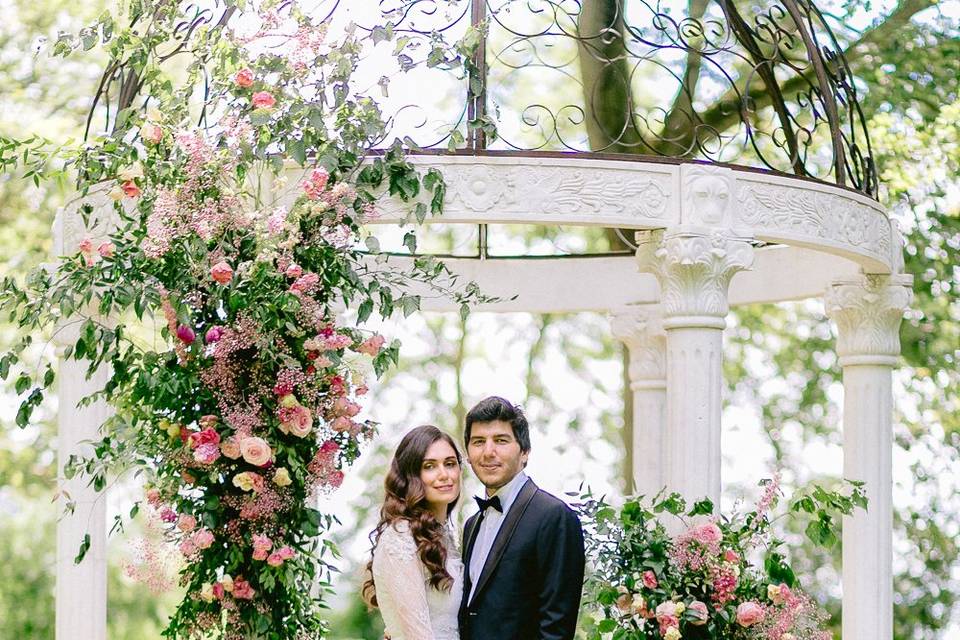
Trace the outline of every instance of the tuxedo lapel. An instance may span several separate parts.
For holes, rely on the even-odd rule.
[[[520,491],[500,528],[485,562],[474,593],[474,598],[481,592],[492,575],[504,553],[518,524],[538,489],[532,479],[528,479]],[[468,553],[472,551],[472,542]],[[466,559],[469,561],[469,554]]]
[[[465,570],[469,573],[469,565],[479,528],[478,523],[480,520],[479,513],[469,518],[465,524],[464,530],[463,549],[463,561],[465,566]]]

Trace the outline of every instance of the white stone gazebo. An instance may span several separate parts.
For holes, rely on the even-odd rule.
[[[669,116],[657,132],[632,123],[611,135],[594,99],[606,98],[603,75],[589,71],[592,63],[612,68],[624,59],[608,53],[611,37],[598,39],[583,31],[589,8],[576,16],[582,31],[567,34],[565,21],[557,17],[552,37],[571,37],[583,75],[593,74],[594,84],[583,83],[581,147],[560,141],[564,130],[556,118],[544,144],[489,143],[477,128],[468,129],[464,147],[453,152],[431,150],[412,156],[418,167],[439,169],[448,183],[443,216],[427,222],[483,226],[500,224],[594,226],[635,232],[635,250],[596,257],[495,258],[481,251],[477,257],[443,258],[447,267],[502,301],[477,310],[496,312],[558,313],[591,311],[609,314],[611,334],[629,348],[633,415],[633,481],[637,492],[651,494],[665,486],[690,498],[710,497],[718,505],[720,488],[723,332],[730,306],[820,298],[837,328],[837,351],[843,371],[843,476],[865,482],[870,507],[843,522],[843,636],[845,640],[892,640],[892,371],[899,359],[899,325],[911,299],[911,277],[903,273],[902,244],[896,226],[875,199],[876,185],[856,94],[840,62],[826,62],[816,36],[830,31],[809,3],[781,1],[808,66],[795,74],[807,81],[800,88],[820,101],[810,114],[799,114],[787,82],[762,73],[776,57],[749,62],[757,77],[782,98],[764,106],[754,94],[733,84],[735,117],[725,130],[703,118],[680,150],[670,147],[683,136],[667,136]],[[57,637],[61,640],[104,640],[106,615],[105,506],[83,479],[64,483],[77,508],[58,525]],[[520,67],[499,63],[521,43],[534,49],[547,28],[528,35],[503,27],[495,3],[475,0],[458,20],[491,22],[487,44],[478,49],[476,64],[485,81],[482,93],[467,92],[467,119],[487,114],[490,101],[505,98],[495,82]],[[77,442],[93,437],[106,414],[100,405],[78,411],[74,402],[103,386],[101,375],[85,381],[81,363],[61,362],[60,457],[83,450]],[[58,256],[77,244],[83,231],[73,209],[62,212],[58,224]],[[723,56],[751,49],[749,25],[731,30]],[[602,31],[607,36],[616,31],[628,46],[631,32],[622,23],[643,17],[627,12]],[[503,129],[523,140],[530,118],[504,116]],[[384,200],[379,225],[403,220],[405,209]],[[77,543],[88,531],[92,537],[88,560],[74,566]],[[424,311],[456,310],[450,302],[423,297]],[[107,215],[112,205],[104,199],[92,203],[95,215]],[[722,17],[733,22],[732,3],[721,2]],[[685,113],[696,122],[701,115],[691,99]],[[763,117],[774,119],[766,138],[760,136]],[[388,263],[401,266],[412,258],[391,255]],[[742,153],[731,158],[731,145]]]

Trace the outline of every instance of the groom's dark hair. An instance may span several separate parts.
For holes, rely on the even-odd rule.
[[[502,421],[510,424],[515,438],[520,446],[521,452],[530,452],[531,446],[528,422],[521,408],[500,397],[490,396],[477,403],[467,414],[465,420],[465,442],[469,443],[472,425],[477,422],[483,423],[497,421]]]

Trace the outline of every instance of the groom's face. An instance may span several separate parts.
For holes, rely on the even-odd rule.
[[[500,420],[489,422],[477,422],[472,424],[470,436],[467,446],[468,459],[473,470],[491,495],[498,489],[510,482],[521,470],[526,463],[529,452],[522,452],[509,423]]]

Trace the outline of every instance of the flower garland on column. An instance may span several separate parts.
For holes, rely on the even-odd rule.
[[[79,329],[65,356],[111,366],[112,375],[102,394],[117,408],[91,458],[71,462],[66,473],[86,473],[96,488],[104,488],[108,472],[135,466],[149,477],[144,501],[157,513],[186,560],[179,579],[187,591],[164,634],[171,638],[316,638],[324,632],[320,601],[329,577],[331,545],[323,536],[333,519],[308,506],[316,495],[336,490],[375,426],[359,418],[371,368],[378,375],[397,360],[399,345],[361,327],[373,313],[415,312],[420,299],[403,288],[412,281],[455,298],[463,306],[485,299],[472,284],[459,289],[449,271],[438,261],[420,257],[406,274],[371,259],[377,244],[369,238],[362,254],[363,224],[376,215],[376,201],[384,191],[408,201],[416,218],[440,213],[445,187],[438,173],[419,174],[406,160],[399,142],[372,156],[367,151],[381,142],[387,128],[373,99],[354,91],[350,77],[367,42],[365,32],[351,27],[332,39],[328,19],[313,19],[292,3],[265,2],[241,12],[229,4],[219,24],[187,3],[133,3],[126,29],[108,15],[76,38],[62,37],[54,51],[66,55],[102,38],[110,52],[112,77],[132,78],[143,98],[141,107],[127,106],[115,116],[113,130],[66,155],[83,191],[113,200],[114,223],[109,229],[80,207],[90,233],[56,269],[36,272],[25,282],[5,279],[0,303],[23,329],[23,340],[0,360],[0,376],[19,370],[15,388],[26,396],[16,420],[25,426],[55,378],[52,367],[36,376],[19,362],[34,333],[69,324]],[[30,140],[19,148],[46,172],[63,153],[46,155]],[[161,344],[153,347],[133,320],[159,319]],[[448,63],[457,69],[459,55],[452,49]],[[343,308],[353,311],[351,323],[341,319]],[[168,70],[171,58],[188,63]]]

